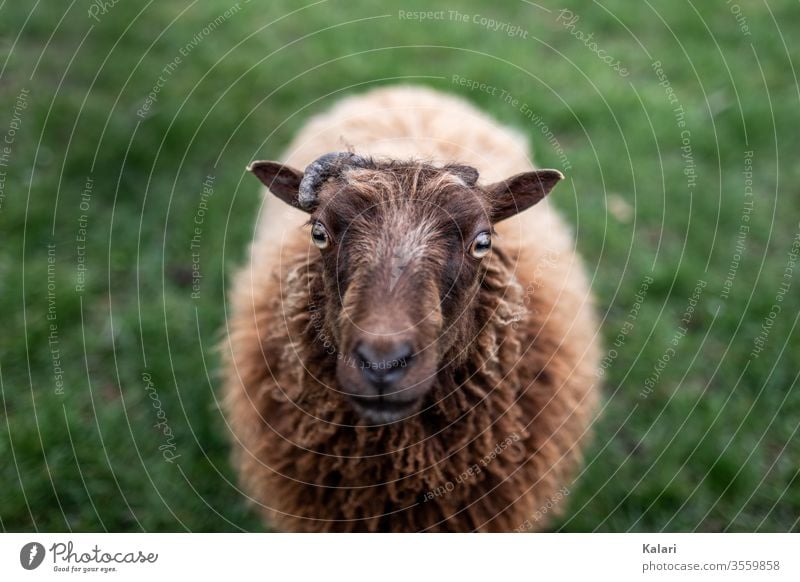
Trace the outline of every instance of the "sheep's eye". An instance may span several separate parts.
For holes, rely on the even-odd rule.
[[[311,231],[311,237],[313,242],[316,247],[320,249],[324,249],[328,247],[330,243],[330,238],[324,226],[321,223],[317,222],[313,224]]]
[[[479,259],[484,257],[491,251],[491,236],[489,232],[482,232],[476,236],[476,237],[471,244],[470,249],[470,254],[475,258]]]

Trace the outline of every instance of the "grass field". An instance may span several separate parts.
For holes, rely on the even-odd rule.
[[[792,257],[800,242],[800,89],[796,77],[800,48],[800,6],[793,0],[758,3],[571,1],[539,7],[527,2],[344,2],[119,1],[115,4],[0,1],[0,213],[0,397],[0,529],[12,531],[260,530],[229,468],[226,426],[218,408],[218,357],[213,348],[222,336],[227,279],[245,255],[259,204],[259,184],[243,171],[250,159],[276,158],[303,121],[347,93],[398,81],[421,83],[462,95],[530,136],[540,166],[561,168],[570,178],[552,198],[575,228],[600,306],[606,351],[604,405],[584,472],[569,494],[569,509],[554,528],[569,531],[797,531],[800,512],[800,330],[800,270]],[[441,17],[419,21],[410,12],[441,9]]]

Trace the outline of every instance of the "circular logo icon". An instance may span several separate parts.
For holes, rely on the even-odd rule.
[[[37,542],[30,542],[23,546],[20,552],[20,562],[23,568],[27,570],[32,570],[41,565],[45,557],[45,549],[43,545]]]

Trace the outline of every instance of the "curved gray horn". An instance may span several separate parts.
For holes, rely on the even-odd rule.
[[[367,160],[361,156],[348,152],[331,152],[320,157],[306,167],[299,189],[298,202],[302,208],[309,209],[316,203],[318,190],[327,179],[335,175],[347,167],[362,167],[367,164]]]

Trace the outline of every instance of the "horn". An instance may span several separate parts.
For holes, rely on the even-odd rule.
[[[462,179],[468,187],[476,186],[475,185],[479,177],[479,173],[478,170],[470,166],[458,164],[449,164],[443,167],[444,169]]]
[[[303,209],[310,209],[316,203],[318,190],[325,181],[337,174],[347,167],[364,167],[368,161],[363,157],[350,152],[331,152],[320,157],[306,167],[299,189],[298,202]]]

